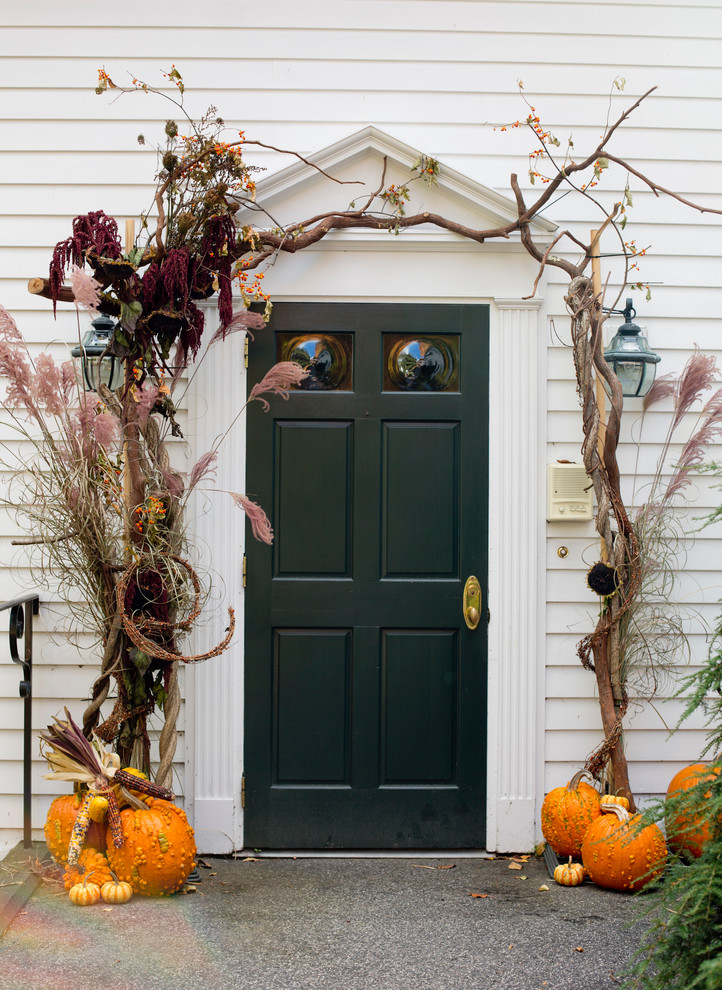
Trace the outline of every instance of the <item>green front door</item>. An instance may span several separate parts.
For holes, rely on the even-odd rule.
[[[298,304],[276,304],[271,323],[250,345],[249,382],[256,383],[276,360],[301,359],[310,365],[311,377],[286,400],[273,395],[269,413],[253,402],[248,413],[247,493],[266,508],[276,533],[272,547],[247,539],[245,682],[245,843],[260,848],[457,848],[485,846],[486,637],[488,378],[488,307],[478,305]],[[476,575],[483,591],[481,620],[473,631],[464,620],[463,591],[468,576]]]

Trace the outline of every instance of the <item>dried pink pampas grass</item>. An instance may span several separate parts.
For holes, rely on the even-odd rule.
[[[37,417],[39,413],[33,397],[33,371],[27,355],[27,350],[21,335],[14,320],[4,307],[0,306],[0,374],[9,380],[5,402],[9,406],[25,407],[28,412]]]
[[[192,490],[202,479],[207,478],[211,479],[217,470],[217,462],[218,456],[217,451],[212,450],[202,455],[193,467],[190,473],[188,491]]]
[[[120,423],[116,416],[107,410],[98,411],[98,404],[97,399],[84,395],[78,409],[74,411],[70,418],[70,425],[84,457],[91,460],[97,457],[99,447],[108,447],[120,434]]]
[[[64,390],[62,371],[56,364],[51,355],[42,352],[37,358],[35,364],[36,372],[32,384],[34,397],[39,406],[44,406],[51,415],[60,416],[67,411],[67,401]]]
[[[273,540],[273,530],[267,516],[262,508],[258,504],[241,494],[232,492],[231,495],[236,505],[243,509],[250,523],[254,537],[259,541],[270,545]]]
[[[139,423],[143,426],[146,424],[151,411],[155,404],[160,391],[159,386],[150,381],[146,381],[141,388],[136,388],[133,394],[133,397],[136,403],[136,407]]]
[[[92,314],[97,314],[100,301],[100,295],[101,287],[98,281],[76,265],[73,265],[70,270],[70,276],[73,293],[76,306],[82,307]]]
[[[211,346],[218,341],[223,340],[228,336],[233,333],[245,330],[249,332],[249,336],[254,337],[249,331],[263,329],[265,325],[263,317],[259,314],[249,310],[242,310],[234,316],[230,322],[219,327],[213,335],[208,346]]]
[[[656,378],[643,400],[643,411],[647,411],[651,406],[676,393],[678,382],[671,373],[657,378]]]
[[[18,328],[13,318],[5,308],[0,305],[0,339],[4,341],[11,342],[23,343],[22,337]]]
[[[678,424],[684,415],[691,407],[694,402],[704,394],[712,385],[717,372],[715,356],[703,354],[696,346],[694,353],[687,363],[679,380],[675,396],[675,414],[672,425],[672,431]]]
[[[255,399],[259,400],[267,412],[270,407],[266,399],[262,397],[264,393],[274,393],[279,395],[284,399],[288,399],[288,389],[297,385],[309,374],[294,362],[279,362],[271,367],[262,380],[252,387],[249,397],[249,402]]]

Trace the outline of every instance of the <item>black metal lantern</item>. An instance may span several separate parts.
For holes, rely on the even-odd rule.
[[[662,358],[650,349],[648,343],[639,326],[632,322],[632,318],[636,315],[631,298],[627,298],[623,314],[626,321],[618,330],[604,354],[605,359],[621,382],[623,396],[632,397],[646,395],[655,379],[656,366]]]
[[[92,329],[88,331],[80,345],[71,350],[72,357],[81,360],[85,391],[97,391],[98,384],[104,384],[111,390],[118,388],[123,379],[123,364],[115,355],[108,352],[108,347],[112,339],[116,324],[109,316],[101,315],[91,322]]]

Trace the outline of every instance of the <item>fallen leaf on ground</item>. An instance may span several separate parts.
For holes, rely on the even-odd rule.
[[[246,857],[241,860],[241,862],[260,862],[261,860],[260,858],[254,857]]]
[[[513,861],[509,863],[509,869],[517,870],[521,870],[523,868],[521,864]]]
[[[489,894],[485,893],[474,893],[470,892],[469,895],[473,898],[486,898],[490,896]]]
[[[446,870],[455,868],[456,864],[449,864],[447,865],[441,865],[437,867],[440,870]]]
[[[456,864],[433,866],[422,864],[410,864],[415,868],[421,868],[433,870],[446,870],[455,868]]]
[[[547,891],[550,889],[548,885],[544,884],[543,884],[537,889],[540,891]]]
[[[575,951],[582,953],[584,952],[584,948],[582,947],[577,947],[576,946]]]
[[[516,878],[516,879],[521,880],[526,880],[529,878],[525,875],[521,875]]]
[[[211,866],[207,861],[200,857],[198,857],[196,861],[197,865],[199,865],[210,870]]]

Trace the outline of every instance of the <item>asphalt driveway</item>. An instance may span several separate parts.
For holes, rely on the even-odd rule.
[[[461,990],[604,990],[620,987],[620,976],[646,926],[635,921],[649,899],[604,891],[587,883],[577,888],[562,888],[550,880],[542,859],[513,864],[510,859],[451,858],[410,858],[377,859],[355,858],[244,859],[204,858],[199,870],[202,878],[195,891],[162,899],[134,898],[128,905],[74,908],[54,878],[43,879],[0,937],[0,986],[5,990],[170,990]]]

